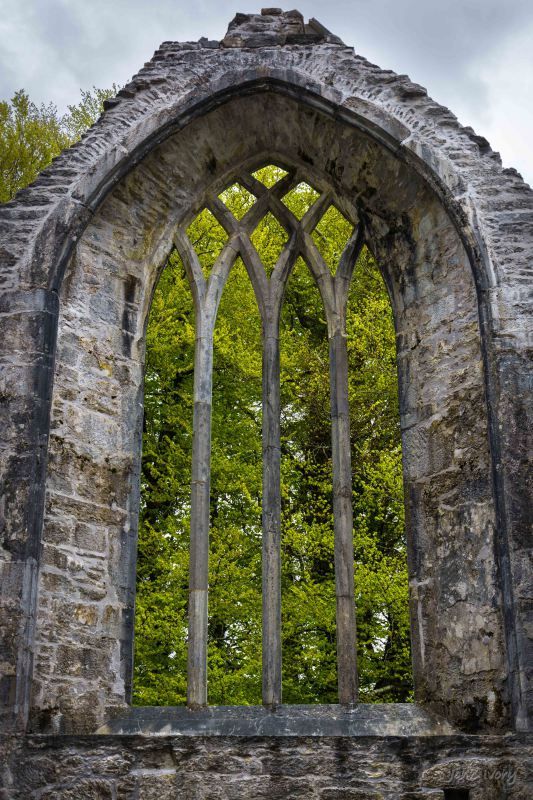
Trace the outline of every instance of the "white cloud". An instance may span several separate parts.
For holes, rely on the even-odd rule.
[[[533,122],[533,22],[519,33],[494,50],[490,57],[476,64],[472,68],[486,87],[487,103],[480,115],[480,127],[494,149],[501,152],[505,166],[514,166],[522,172],[525,179],[533,186],[533,151],[532,146]]]

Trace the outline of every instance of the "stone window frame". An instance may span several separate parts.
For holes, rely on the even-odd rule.
[[[201,191],[228,167],[273,148],[332,181],[337,192],[351,198],[356,187],[371,249],[383,270],[393,305],[418,302],[419,292],[433,286],[430,246],[438,242],[447,251],[446,270],[437,275],[441,292],[471,314],[476,330],[456,324],[460,343],[476,341],[475,400],[457,420],[457,432],[476,436],[476,447],[462,453],[473,462],[483,456],[481,481],[464,469],[459,476],[469,500],[457,516],[447,509],[437,528],[424,522],[438,496],[423,495],[424,465],[406,475],[411,586],[411,620],[416,701],[466,730],[528,729],[528,674],[526,531],[524,389],[528,365],[525,335],[529,310],[524,279],[532,231],[524,223],[533,195],[514,169],[502,169],[498,154],[406,77],[380,70],[347,48],[323,45],[250,49],[239,44],[214,48],[200,44],[166,42],[119,96],[107,102],[107,110],[95,127],[13,202],[0,208],[0,259],[3,268],[2,313],[6,397],[3,507],[5,519],[0,597],[6,672],[1,685],[6,702],[0,712],[9,730],[92,731],[130,699],[134,587],[134,547],[138,476],[137,442],[123,454],[125,528],[114,527],[113,560],[104,574],[116,612],[98,632],[105,669],[79,688],[51,667],[46,655],[57,648],[56,630],[73,638],[73,661],[84,670],[83,629],[74,621],[62,631],[58,613],[40,582],[47,569],[46,552],[56,552],[48,537],[46,495],[63,458],[54,444],[54,406],[62,380],[66,391],[72,388],[62,369],[64,296],[82,281],[75,265],[90,240],[99,260],[98,226],[106,225],[105,210],[116,205],[115,190],[130,192],[129,174],[164,165],[158,176],[174,174],[156,154],[176,137],[186,139],[192,125],[202,158],[182,165],[182,175]],[[114,334],[118,345],[141,341],[143,305],[153,286],[152,264],[140,254],[121,266],[126,293],[118,298]],[[448,590],[449,565],[431,563],[438,533],[449,542],[454,530],[466,538],[449,556],[458,566],[475,558],[482,542],[490,563],[476,595],[468,584],[462,606]],[[467,658],[485,648],[469,605],[491,616],[496,634],[490,641],[492,671],[458,670],[445,644],[456,639],[455,612],[460,610]],[[420,398],[420,336],[398,326],[400,388],[411,377]],[[444,431],[412,426],[410,414],[404,441],[405,463],[414,467],[419,448],[432,460]],[[135,382],[124,396],[124,430],[138,424],[140,360],[129,361]],[[246,105],[246,114],[228,115],[230,127],[209,146],[213,118],[233,104]],[[85,323],[92,332],[94,284],[79,295]],[[397,208],[396,186],[410,189],[411,211],[406,215]],[[108,270],[89,259],[88,273],[101,284],[108,279]],[[387,258],[392,246],[402,285],[389,278]],[[297,122],[301,111],[314,126],[311,136],[303,136]],[[167,209],[176,222],[185,189]],[[480,511],[479,496],[487,512],[470,523],[467,507]],[[259,106],[253,137],[240,123],[253,120]],[[158,265],[166,245],[164,241],[153,250]],[[117,484],[102,468],[97,478]],[[237,123],[238,142],[231,139],[232,121]],[[57,580],[70,579],[68,570],[58,570]],[[425,649],[425,635],[440,648]],[[126,225],[121,235],[133,248]]]
[[[282,701],[281,584],[280,381],[279,324],[286,285],[298,257],[304,260],[319,290],[326,317],[329,345],[333,480],[334,549],[336,605],[338,698],[342,705],[356,704],[358,697],[357,646],[355,609],[353,527],[346,309],[353,270],[364,244],[363,227],[353,206],[337,197],[331,188],[322,188],[300,221],[281,200],[301,183],[314,183],[304,170],[275,156],[254,165],[255,172],[265,166],[281,167],[286,173],[269,188],[254,176],[252,169],[240,168],[218,191],[212,188],[186,216],[172,239],[187,274],[195,309],[195,338],[189,592],[188,658],[187,663],[187,704],[193,708],[207,705],[207,652],[210,473],[213,337],[219,303],[231,269],[237,258],[242,258],[255,294],[262,325],[262,414],[263,492],[262,515],[262,705],[278,707]],[[331,206],[340,209],[353,228],[333,275],[310,235]],[[207,278],[186,232],[189,225],[205,207],[229,235]],[[266,272],[250,236],[269,212],[289,235],[270,276]],[[220,197],[223,191],[237,183],[256,199],[240,220],[234,216]]]

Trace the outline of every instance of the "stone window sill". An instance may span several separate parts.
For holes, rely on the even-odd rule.
[[[192,710],[184,706],[170,707],[132,707],[126,712],[109,721],[98,729],[97,734],[168,736],[239,736],[243,737],[266,736],[293,737],[309,736],[313,737],[328,736],[334,737],[391,736],[395,737],[452,735],[458,733],[448,722],[431,714],[416,704],[369,704],[361,703],[353,706],[329,705],[281,705],[273,709],[257,706],[213,706]]]

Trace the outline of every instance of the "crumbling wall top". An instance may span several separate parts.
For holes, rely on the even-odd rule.
[[[248,14],[238,13],[230,23],[226,35],[221,43],[223,47],[246,47],[251,48],[289,44],[314,44],[325,43],[343,44],[340,38],[334,35],[313,17],[306,24],[303,15],[297,10],[292,10],[285,12],[280,8],[263,8],[260,14]]]

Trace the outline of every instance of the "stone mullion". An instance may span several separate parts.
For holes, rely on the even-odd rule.
[[[254,230],[266,213],[268,209],[268,195],[264,195],[259,197],[252,207],[247,212],[240,221],[240,230],[249,234]]]
[[[298,238],[295,232],[280,257],[269,281],[257,253],[246,235],[242,235],[242,257],[255,288],[261,312],[263,333],[263,357],[262,380],[263,441],[262,558],[262,606],[263,616],[262,639],[262,694],[263,704],[270,707],[281,704],[282,693],[281,604],[281,486],[280,465],[281,455],[279,318],[285,283],[298,255]]]
[[[351,704],[357,702],[358,696],[357,646],[357,633],[354,588],[354,562],[351,448],[348,373],[348,354],[346,330],[346,314],[349,290],[354,267],[362,245],[362,229],[358,228],[344,248],[336,274],[333,280],[337,312],[337,324],[329,339],[333,477],[333,509],[334,515],[337,634],[338,695],[340,704]]]
[[[243,172],[238,181],[250,192],[258,198],[275,196],[279,199],[293,188],[300,182],[300,178],[295,170],[291,170],[270,188],[266,186],[260,181],[247,172]]]
[[[351,272],[361,239],[356,233],[350,240],[343,254],[338,276],[332,276],[309,234],[303,234],[304,257],[318,285],[324,304],[328,326],[330,369],[330,395],[332,432],[334,543],[336,602],[336,623],[338,688],[339,702],[343,704],[356,703],[358,690],[354,571],[352,489],[350,426],[348,394],[348,356],[345,324],[347,303]]]
[[[331,196],[329,192],[324,192],[311,206],[303,217],[300,223],[303,231],[310,233],[316,226],[324,214],[327,210],[331,203]]]
[[[258,198],[254,204],[246,213],[240,221],[236,219],[223,202],[217,197],[209,198],[206,203],[206,206],[211,212],[229,235],[237,234],[240,232],[251,233],[266,213],[268,210],[268,193]]]
[[[175,242],[184,264],[191,286],[195,303],[195,325],[196,329],[194,371],[193,442],[192,462],[189,585],[188,673],[187,690],[187,704],[191,707],[205,706],[207,702],[207,653],[210,498],[212,392],[213,342],[214,327],[219,303],[229,272],[238,252],[234,238],[230,238],[213,268],[207,284],[202,274],[198,259],[187,238],[182,232],[177,232]]]
[[[213,324],[207,324],[202,308],[199,314],[201,322],[200,327],[204,335],[197,336],[195,343],[193,434],[190,541],[189,592],[188,669],[187,702],[190,707],[207,705],[207,637],[208,615],[208,581],[210,490],[211,425],[212,395]]]
[[[299,238],[295,227],[293,235],[280,256],[269,281],[269,296],[268,313],[264,322],[263,349],[263,499],[262,507],[263,527],[263,681],[262,685],[263,703],[269,706],[280,705],[282,698],[281,594],[281,421],[279,323],[285,285],[299,253]]]
[[[281,501],[280,472],[281,450],[280,417],[280,383],[279,316],[272,312],[263,325],[263,382],[262,397],[263,419],[263,487],[262,516],[263,537],[262,544],[262,596],[263,618],[262,641],[262,697],[264,705],[275,706],[281,704],[282,694],[281,604]]]
[[[207,288],[206,283],[198,257],[189,239],[183,231],[179,230],[175,232],[173,240],[187,275],[193,298],[195,309],[197,315],[204,302]]]
[[[264,705],[275,706],[281,703],[282,660],[281,643],[281,499],[280,476],[280,378],[279,349],[279,300],[276,308],[271,301],[271,288],[259,256],[244,233],[241,237],[241,254],[254,288],[261,314],[262,324],[263,356],[262,379],[263,494],[262,503],[262,671],[262,699]]]
[[[268,313],[269,292],[269,281],[259,256],[246,232],[242,231],[239,238],[239,252],[253,287],[260,313],[263,326]]]
[[[328,327],[330,334],[336,324],[336,317],[337,315],[334,280],[331,272],[317,249],[311,236],[306,232],[302,232],[301,237],[301,253],[318,287],[324,305]]]
[[[364,232],[362,224],[358,224],[354,228],[352,235],[348,241],[341,255],[335,278],[336,288],[337,294],[339,291],[338,287],[341,282],[350,285],[354,269],[364,244]],[[342,290],[345,295],[345,308],[347,304],[347,298],[348,288]]]
[[[294,233],[300,230],[300,223],[288,208],[284,205],[282,201],[274,195],[270,193],[269,198],[269,209],[272,213],[288,232]]]
[[[239,223],[223,202],[216,196],[210,197],[206,200],[205,206],[213,215],[222,226],[228,235],[232,235],[238,232],[239,228]]]
[[[336,599],[337,653],[338,691],[339,702],[343,704],[356,703],[358,688],[356,628],[354,585],[354,560],[351,457],[350,442],[350,423],[348,393],[348,357],[346,332],[338,328],[329,340],[333,479],[334,548]]]

